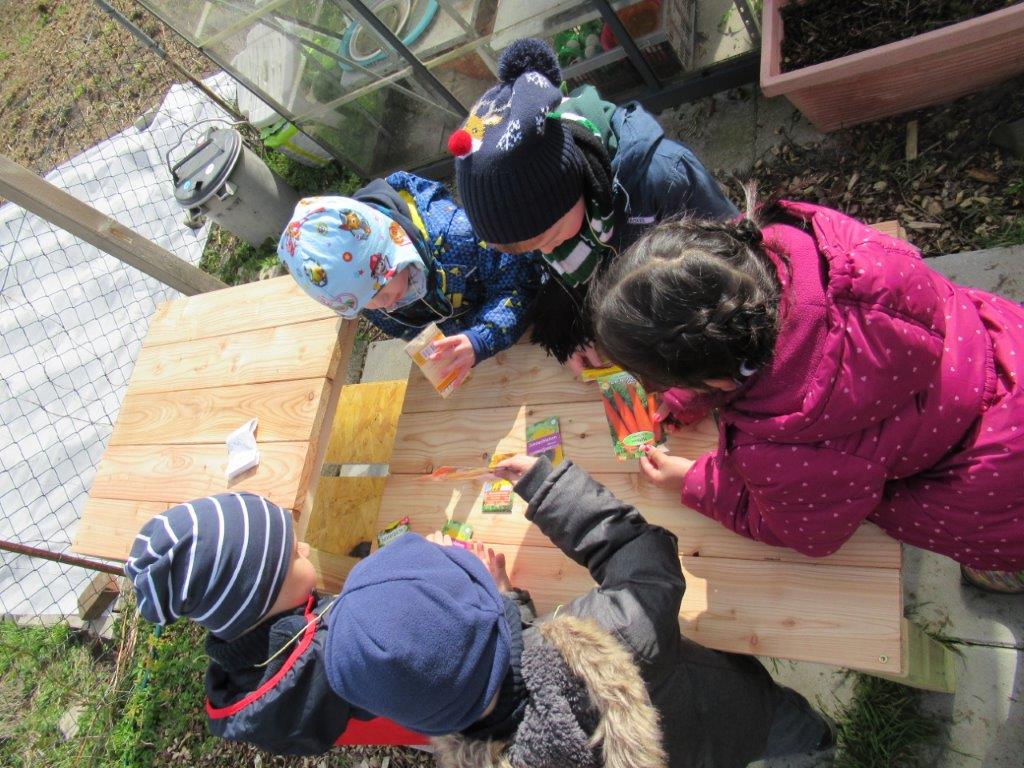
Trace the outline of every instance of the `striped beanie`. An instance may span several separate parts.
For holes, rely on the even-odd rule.
[[[163,626],[185,616],[202,625],[221,640],[231,641],[259,623],[273,604],[288,573],[293,546],[292,514],[265,499],[251,493],[225,493],[177,505],[149,520],[136,537],[124,570],[134,584],[139,612],[148,620]]]

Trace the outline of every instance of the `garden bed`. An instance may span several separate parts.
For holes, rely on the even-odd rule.
[[[837,3],[830,0],[809,0],[805,2],[791,2],[780,9],[785,35],[782,42],[782,71],[787,72],[864,51],[938,29],[1016,4],[1022,0],[862,0],[858,2]]]

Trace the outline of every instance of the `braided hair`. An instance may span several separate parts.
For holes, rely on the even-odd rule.
[[[647,232],[609,266],[589,295],[594,332],[599,347],[612,360],[656,389],[674,386],[705,390],[705,379],[740,379],[769,362],[777,339],[781,286],[774,266],[763,250],[761,228],[753,217],[754,189],[747,189],[748,216],[736,223],[686,218],[666,220]]]

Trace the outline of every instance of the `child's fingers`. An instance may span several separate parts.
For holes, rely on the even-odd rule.
[[[444,350],[446,351],[459,346],[462,342],[461,336],[450,336],[433,342],[434,350]]]
[[[657,484],[663,480],[662,473],[653,463],[650,459],[648,454],[640,458],[640,467],[642,472],[648,479]]]
[[[663,401],[655,413],[654,420],[658,422],[664,422],[670,413],[670,407],[668,403]]]

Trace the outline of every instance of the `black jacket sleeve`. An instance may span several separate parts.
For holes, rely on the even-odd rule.
[[[568,461],[554,470],[547,458],[543,458],[516,484],[516,492],[528,502],[527,516],[566,555],[589,570],[598,587],[575,601],[567,609],[575,615],[593,619],[632,648],[640,658],[653,660],[679,643],[678,615],[685,585],[679,560],[677,538],[665,529],[649,524],[636,509],[622,502],[583,471]]]

